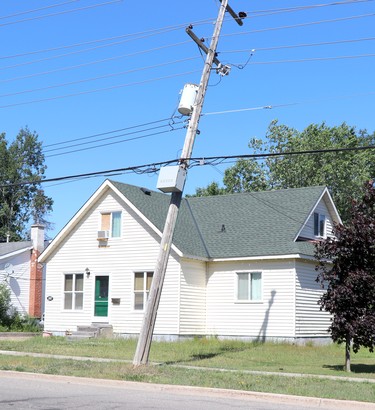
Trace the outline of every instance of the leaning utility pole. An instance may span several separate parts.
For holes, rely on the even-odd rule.
[[[181,192],[172,192],[167,216],[161,240],[159,253],[148,299],[145,313],[133,362],[134,367],[148,363],[150,349],[157,313],[171,246],[175,226],[182,197],[182,189]],[[186,31],[193,39],[203,51],[207,54],[204,67],[188,127],[183,148],[180,159],[180,166],[185,172],[187,170],[191,156],[201,114],[206,91],[213,64],[217,64],[216,71],[222,75],[228,74],[230,67],[221,65],[216,56],[216,51],[221,29],[223,23],[225,12],[228,11],[238,24],[242,26],[242,18],[246,17],[245,13],[237,15],[230,7],[227,0],[220,0],[221,4],[212,39],[208,49],[192,32],[190,26]]]

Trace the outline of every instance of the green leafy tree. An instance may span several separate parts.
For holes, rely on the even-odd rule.
[[[227,169],[224,175],[223,182],[226,188],[226,192],[235,193],[254,191],[261,191],[267,189],[268,184],[265,173],[261,165],[260,165],[255,161],[251,159],[241,159],[236,162],[235,166]]]
[[[364,130],[356,131],[355,127],[351,127],[344,123],[339,126],[330,127],[325,124],[311,124],[301,132],[283,125],[279,125],[277,121],[273,121],[270,125],[266,136],[267,140],[263,145],[262,152],[277,153],[288,153],[306,151],[317,151],[313,154],[286,155],[281,157],[268,157],[265,162],[266,171],[270,188],[288,188],[321,185],[327,185],[343,220],[347,220],[350,213],[350,199],[359,197],[363,183],[373,177],[375,172],[375,150],[368,149],[337,152],[337,151],[321,153],[320,150],[327,150],[360,148],[375,145],[375,132],[371,135]],[[258,146],[251,143],[248,145],[256,150]]]
[[[216,182],[211,182],[207,187],[203,188],[198,188],[196,189],[196,193],[193,195],[186,195],[187,197],[192,196],[197,196],[199,197],[204,196],[208,196],[221,195],[226,193],[224,188],[220,187],[218,183]]]
[[[345,343],[346,351],[345,369],[350,372],[350,360],[351,344],[354,352],[358,351],[361,346],[369,348],[372,353],[375,346],[375,189],[372,182],[366,184],[362,192],[362,198],[352,202],[350,220],[344,225],[336,226],[334,232],[337,238],[328,238],[316,245],[316,257],[318,261],[317,269],[319,273],[317,279],[326,290],[320,301],[321,307],[332,314],[332,322],[329,330],[333,340],[339,343]]]
[[[7,283],[4,282],[0,284],[0,326],[8,326],[10,321],[9,314],[11,307],[10,290],[7,284]]]
[[[0,134],[0,241],[5,241],[8,234],[11,241],[16,241],[27,237],[28,233],[28,223],[35,222],[43,223],[47,222],[45,217],[52,209],[53,200],[46,196],[41,188],[41,184],[46,168],[42,151],[42,144],[38,139],[38,135],[25,128],[21,130],[13,142],[8,144],[5,134]],[[32,184],[23,184],[26,182],[32,182]]]
[[[327,185],[344,222],[348,218],[350,211],[350,197],[358,198],[363,183],[375,176],[375,149],[361,149],[375,144],[375,133],[369,135],[366,130],[359,130],[344,123],[338,126],[330,127],[325,123],[309,125],[306,129],[300,132],[293,128],[280,124],[276,120],[271,122],[264,140],[256,139],[250,139],[249,148],[256,154],[274,154],[285,153],[284,156],[270,156],[260,161],[239,159],[234,166],[226,170],[223,181],[224,186],[216,191],[217,194],[225,193],[322,185]],[[315,153],[295,154],[302,151],[315,151]],[[209,192],[204,188],[198,188],[196,192]],[[348,150],[340,152],[334,151],[343,148]],[[334,150],[331,152],[320,152],[323,150]],[[354,148],[360,149],[350,151]]]
[[[268,185],[265,173],[262,167],[255,161],[251,159],[239,159],[234,166],[225,170],[223,181],[225,187],[220,187],[217,182],[213,182],[204,188],[197,188],[195,194],[191,196],[205,196],[220,195],[230,193],[236,193],[252,191],[261,191],[267,189]]]

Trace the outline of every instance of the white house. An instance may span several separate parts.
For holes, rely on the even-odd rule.
[[[323,292],[315,281],[314,241],[331,234],[333,224],[341,221],[327,188],[323,187],[304,188],[204,197],[183,198],[181,205],[168,264],[154,332],[154,336],[171,339],[196,335],[214,335],[219,337],[267,340],[290,340],[328,338],[329,314],[321,311],[317,302]],[[45,330],[57,335],[94,323],[112,325],[114,333],[123,336],[135,336],[139,333],[158,252],[161,235],[169,203],[169,195],[122,183],[106,180],[55,238],[38,260],[46,265]]]
[[[43,266],[37,262],[38,257],[44,249],[44,226],[36,224],[31,227],[31,241],[10,242],[0,243],[0,282],[7,283],[11,291],[11,305],[17,309],[20,314],[27,314],[32,317],[41,318],[43,314],[44,305],[44,275]]]

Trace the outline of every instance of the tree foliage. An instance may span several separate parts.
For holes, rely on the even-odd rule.
[[[285,156],[272,156],[260,161],[240,159],[233,167],[226,169],[223,181],[224,187],[217,190],[218,194],[225,193],[322,185],[327,185],[343,220],[348,219],[349,211],[350,197],[358,198],[363,183],[373,177],[375,173],[375,150],[365,149],[349,151],[353,148],[362,148],[375,144],[375,133],[370,135],[364,130],[359,130],[344,123],[338,126],[330,127],[325,124],[311,124],[304,130],[300,132],[293,128],[280,124],[275,120],[269,125],[267,133],[264,139],[250,139],[249,148],[256,154],[274,154],[285,153]],[[196,195],[208,194],[206,188],[198,188]],[[334,150],[339,148],[350,149],[340,152],[335,151],[322,153],[321,150]],[[302,151],[317,151],[313,154],[309,153],[292,155],[290,153]]]
[[[369,348],[372,353],[375,346],[375,189],[372,182],[366,184],[362,191],[362,198],[352,202],[350,220],[344,225],[336,226],[334,232],[337,238],[328,238],[316,245],[316,257],[318,261],[317,269],[319,273],[317,279],[326,290],[320,301],[321,307],[332,314],[332,322],[329,330],[334,341],[346,344],[347,359],[346,368],[350,371],[350,344],[356,353],[361,346]]]
[[[27,237],[28,232],[27,228],[30,221],[34,223],[47,223],[45,217],[52,209],[53,200],[46,196],[41,188],[41,181],[44,177],[44,173],[46,169],[44,162],[44,156],[42,152],[42,144],[38,140],[38,135],[25,128],[21,130],[13,142],[9,144],[4,133],[0,135],[0,241],[5,241],[8,234],[11,241],[16,241]],[[21,184],[25,182],[32,182],[32,184]]]

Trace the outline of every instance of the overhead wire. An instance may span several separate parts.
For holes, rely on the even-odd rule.
[[[297,6],[285,8],[277,8],[265,10],[252,10],[246,11],[247,17],[244,19],[249,18],[260,17],[283,13],[288,12],[302,11],[320,8],[334,6],[338,6],[354,4],[371,2],[375,0],[347,0],[345,1],[336,2],[330,3],[326,3],[311,5]]]
[[[171,26],[167,26],[155,29],[115,36],[93,40],[50,48],[4,56],[0,56],[0,60],[7,59],[48,52],[61,50],[62,49],[77,47],[100,42],[115,40],[126,37],[139,36],[146,34],[153,34],[155,35],[162,34],[166,31],[173,30],[177,30],[191,24],[195,26],[199,25],[212,23],[216,19],[213,18],[209,19],[205,19]],[[287,11],[293,11],[294,9],[309,8],[345,4],[349,3],[347,2],[339,2],[306,6],[300,6],[288,8],[252,11],[247,12],[250,13],[263,13],[276,10]],[[350,3],[354,3],[366,1],[375,1],[373,0],[351,0]],[[71,2],[80,1],[78,0],[71,0],[67,2],[58,4],[60,5]],[[53,5],[45,7],[45,8],[58,6],[57,5]],[[9,17],[11,16],[2,16],[0,19]],[[19,13],[19,14],[28,13],[29,11]],[[41,9],[36,9],[35,11]]]
[[[245,53],[263,51],[268,51],[288,49],[306,47],[313,47],[320,46],[333,45],[351,43],[367,41],[371,41],[375,40],[375,37],[365,37],[367,38],[349,39],[341,40],[329,41],[314,43],[305,43],[297,44],[285,45],[266,47],[254,47],[250,49],[230,50],[221,50],[219,54],[236,53]]]
[[[145,31],[127,34],[94,40],[62,46],[28,52],[4,56],[0,56],[0,60],[4,59],[8,59],[30,55],[43,53],[81,46],[125,38],[124,40],[112,42],[111,43],[72,52],[49,57],[15,65],[4,67],[1,69],[14,68],[24,64],[31,64],[48,60],[85,52],[120,44],[131,41],[143,39],[177,30],[181,28],[185,28],[189,23],[185,23],[173,26],[167,26],[163,28],[147,30]],[[195,25],[204,24],[208,21],[212,20],[201,20],[194,23]]]
[[[221,37],[228,37],[242,35],[240,36],[251,34],[272,31],[295,28],[304,27],[321,24],[338,22],[358,19],[362,18],[371,17],[375,16],[375,13],[368,13],[366,14],[357,15],[353,16],[343,17],[332,19],[321,20],[310,22],[300,23],[291,25],[287,25],[275,27],[270,27],[262,29],[258,29],[249,31],[245,31],[232,33],[221,34]]]
[[[58,47],[24,53],[15,54],[7,56],[0,56],[0,60],[24,56],[34,54],[81,46],[94,43],[108,41],[115,39],[126,37],[137,37],[134,39],[129,39],[82,50],[78,50],[70,53],[66,53],[55,56],[52,56],[41,59],[11,65],[4,67],[0,67],[0,70],[15,68],[20,66],[32,64],[49,60],[93,50],[100,48],[107,47],[123,43],[123,42],[141,39],[160,34],[163,34],[172,30],[176,30],[182,27],[186,27],[187,23],[174,26],[168,26],[163,28],[150,30],[129,34],[84,42]],[[364,14],[366,15],[344,17],[339,19],[325,20],[307,23],[303,23],[296,25],[266,28],[265,29],[253,30],[249,32],[226,34],[222,34],[222,36],[227,36],[243,34],[249,34],[266,31],[297,27],[315,24],[319,24],[329,22],[334,22],[344,20],[372,16],[375,14]],[[208,22],[213,21],[213,19],[207,19],[194,22],[194,25],[205,24]],[[365,0],[369,2],[373,0]]]
[[[53,13],[48,14],[39,16],[36,16],[20,20],[13,21],[5,23],[0,23],[0,27],[21,23],[37,20],[39,20],[45,18],[52,17],[64,14],[71,13],[84,10],[95,8],[108,5],[115,3],[121,2],[124,0],[111,0],[106,2],[82,7],[74,9]]]
[[[16,106],[24,105],[43,102],[93,93],[112,90],[125,87],[148,83],[190,74],[198,72],[200,70],[195,70],[187,72],[174,74],[167,76],[143,80],[136,82],[124,84],[120,84],[102,88],[57,96],[22,102],[14,103],[0,106],[0,109],[8,108]],[[7,97],[27,93],[46,90],[59,87],[97,80],[125,74],[168,65],[184,61],[196,59],[198,57],[191,57],[186,59],[169,62],[147,67],[140,68],[118,73],[113,73],[88,79],[84,79],[62,84],[47,86],[36,89],[28,90],[0,95],[0,97]],[[247,62],[252,65],[266,65],[290,63],[296,63],[320,61],[327,61],[353,59],[374,57],[375,53],[366,54],[328,57],[320,57],[300,59],[290,59],[282,60]]]
[[[87,48],[82,50],[78,50],[70,52],[43,58],[41,59],[30,61],[9,65],[4,67],[0,67],[0,71],[1,70],[11,69],[28,65],[34,64],[51,60],[58,58],[79,54],[84,52],[91,51],[107,47],[125,43],[126,42],[147,38],[155,34],[147,35],[133,39],[127,39],[120,41],[115,42],[108,44]],[[188,43],[187,42],[182,43]]]
[[[268,61],[262,61],[264,62],[256,61],[250,62],[251,65],[268,65],[272,64],[293,63],[311,62],[318,61],[324,61],[341,60],[352,59],[363,58],[374,57],[375,55],[374,53],[368,53],[370,54],[350,55],[343,56],[325,57],[317,57],[313,58],[295,59],[278,60]]]
[[[0,188],[28,185],[59,181],[78,178],[94,176],[109,174],[115,172],[133,171],[136,170],[151,173],[157,172],[161,166],[166,166],[175,163],[180,163],[189,159],[190,163],[189,168],[199,166],[212,165],[207,161],[215,161],[219,160],[248,158],[261,159],[272,157],[280,157],[302,155],[312,155],[328,153],[347,152],[352,152],[368,150],[375,150],[375,145],[367,145],[369,146],[353,147],[348,147],[325,149],[317,149],[297,151],[279,152],[269,153],[249,154],[214,156],[184,158],[180,158],[159,162],[154,162],[146,164],[101,171],[57,177],[54,178],[42,179],[38,181],[25,181],[14,183],[0,184]]]
[[[0,20],[6,19],[9,18],[16,17],[21,15],[28,14],[40,11],[57,7],[62,6],[67,4],[72,3],[79,1],[80,0],[70,0],[62,3],[54,4],[38,8],[24,11],[19,12],[8,15],[2,16],[0,16]]]
[[[322,99],[315,99],[300,101],[289,103],[269,105],[265,105],[256,107],[251,107],[236,109],[225,110],[212,112],[203,112],[201,117],[212,115],[220,115],[230,113],[237,113],[249,111],[266,110],[271,110],[269,109],[288,107],[297,105],[315,103],[327,101],[355,98],[373,95],[375,94],[375,90],[371,92],[346,95],[336,96]]]
[[[34,89],[24,90],[12,93],[0,94],[0,98],[35,92],[48,90],[61,87],[99,80],[132,73],[163,67],[170,65],[193,60],[199,57],[189,57],[183,59],[171,61],[150,66],[136,68],[116,73],[111,73],[99,76],[83,79],[52,85],[42,87]]]
[[[135,52],[107,58],[71,66],[63,67],[38,73],[35,73],[17,77],[12,77],[14,78],[0,80],[0,83],[11,82],[13,81],[26,79],[44,75],[53,74],[58,72],[70,70],[89,66],[105,62],[113,61],[119,59],[124,58],[131,57],[152,52],[183,45],[184,44],[189,43],[189,41],[185,41],[176,43],[139,51]]]
[[[181,127],[177,128],[171,127],[168,123],[163,125],[155,126],[148,128],[144,128],[140,130],[133,131],[124,133],[121,134],[89,141],[77,143],[61,147],[49,149],[44,149],[43,154],[51,152],[65,150],[69,148],[73,148],[79,146],[92,144],[98,142],[106,141],[120,138],[125,136],[132,135],[167,127],[170,128],[166,131],[174,131],[185,127]],[[60,155],[64,155],[73,152],[82,151],[102,147],[108,145],[114,145],[105,143],[103,144],[97,145],[93,147],[88,147],[84,148],[74,151],[67,151],[57,154]],[[115,143],[125,142],[133,140],[145,138],[143,135],[138,137],[125,139],[124,139]],[[152,134],[147,134],[147,137],[157,135],[160,133],[154,133]],[[174,123],[177,125],[184,123],[184,121]],[[48,155],[45,157],[55,156],[57,155]]]
[[[180,130],[184,128],[185,127],[177,127],[179,128],[174,128],[166,130],[139,136],[125,139],[126,140],[117,141],[96,145],[91,147],[87,147],[73,150],[61,153],[52,154],[44,156],[47,158],[59,156],[89,150],[99,148],[106,146],[115,145],[121,143],[130,141],[135,140],[147,138],[151,136],[159,135],[168,133],[174,131]],[[136,133],[142,131],[138,131],[130,133],[123,135],[128,135]],[[112,138],[116,138],[118,137],[114,137]],[[76,144],[79,145],[81,144]]]
[[[60,145],[62,145],[68,143],[85,140],[118,132],[126,131],[132,129],[138,128],[155,124],[162,122],[170,121],[171,118],[163,118],[165,119],[161,119],[144,123],[132,126],[114,130],[94,134],[89,136],[71,139],[55,143],[44,145],[44,148]],[[178,116],[174,118],[182,118],[182,116]]]
[[[199,70],[193,70],[186,72],[178,73],[166,76],[149,79],[123,84],[100,88],[92,90],[83,91],[79,92],[56,96],[44,98],[28,101],[21,102],[8,104],[0,106],[0,109],[8,108],[18,106],[31,104],[50,101],[66,98],[84,95],[105,91],[113,90],[131,86],[140,85],[156,81],[160,81],[181,76],[190,75],[201,71]]]

